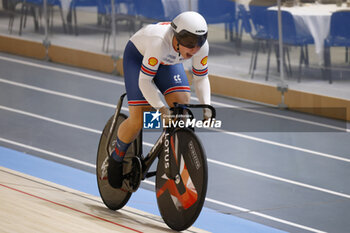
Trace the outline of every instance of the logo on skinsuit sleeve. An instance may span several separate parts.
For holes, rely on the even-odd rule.
[[[201,63],[204,67],[207,63],[208,56],[204,57],[201,61]]]
[[[158,64],[158,60],[154,57],[152,57],[148,59],[148,64],[152,66],[154,66]]]

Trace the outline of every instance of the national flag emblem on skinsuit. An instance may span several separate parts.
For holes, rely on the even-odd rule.
[[[155,57],[152,57],[148,59],[148,64],[152,66],[153,66],[157,65],[158,61]]]
[[[207,63],[208,56],[204,57],[201,61],[201,63],[204,67]]]

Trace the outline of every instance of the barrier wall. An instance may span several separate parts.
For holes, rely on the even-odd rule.
[[[281,102],[281,94],[275,86],[266,85],[247,81],[240,80],[229,77],[224,77],[216,75],[209,75],[213,94],[253,101],[276,106]],[[348,100],[293,90],[288,90],[285,94],[285,103],[289,109],[305,112],[327,117],[350,121],[350,101]],[[110,55],[101,54],[58,46],[50,46],[48,49],[48,54],[49,61],[72,66],[103,72],[110,73],[115,72],[120,75],[123,75],[122,64],[122,59],[117,59],[115,62]],[[0,51],[13,54],[34,58],[44,60],[46,57],[46,49],[42,43],[27,40],[4,36],[0,36]],[[346,108],[346,115],[327,111],[330,108]],[[189,79],[191,81],[190,73],[188,73]]]

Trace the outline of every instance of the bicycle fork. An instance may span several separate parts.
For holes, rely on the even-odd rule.
[[[183,155],[179,155],[177,149],[177,140],[178,140],[175,134],[170,135],[170,130],[166,130],[165,132],[163,145],[164,159],[164,165],[165,175],[170,179],[174,180],[176,186],[178,191],[180,195],[186,192],[186,188],[181,176],[180,172],[181,160],[181,156]],[[172,160],[173,162],[170,161]]]
[[[164,156],[164,161],[163,165],[166,178],[176,181],[174,182],[179,185],[179,190],[185,192],[185,188],[181,178],[180,172],[180,168],[178,164],[177,152],[175,151],[177,147],[173,145],[176,143],[173,135],[173,129],[165,129],[149,153],[143,160],[143,179],[148,178],[155,175],[157,172],[147,172],[156,157],[155,155]]]

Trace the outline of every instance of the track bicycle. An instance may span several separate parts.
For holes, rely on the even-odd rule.
[[[145,158],[142,153],[142,131],[130,146],[125,156],[123,164],[123,186],[119,189],[115,189],[109,185],[107,176],[108,158],[114,150],[119,125],[128,117],[120,112],[125,93],[120,98],[114,115],[108,121],[105,126],[100,139],[97,156],[96,172],[99,191],[101,197],[105,205],[112,210],[117,210],[123,207],[128,201],[132,193],[137,190],[142,180],[156,175],[156,192],[158,208],[164,221],[171,229],[179,231],[185,230],[193,224],[200,213],[203,206],[207,190],[208,172],[206,156],[203,148],[193,128],[183,127],[164,127],[161,135]],[[193,120],[194,116],[190,108],[210,108],[212,115],[213,120],[216,113],[214,108],[209,105],[195,104],[178,104],[174,103],[175,107],[171,109],[177,121],[185,118]],[[156,171],[149,171],[150,167],[157,157],[158,162]]]

